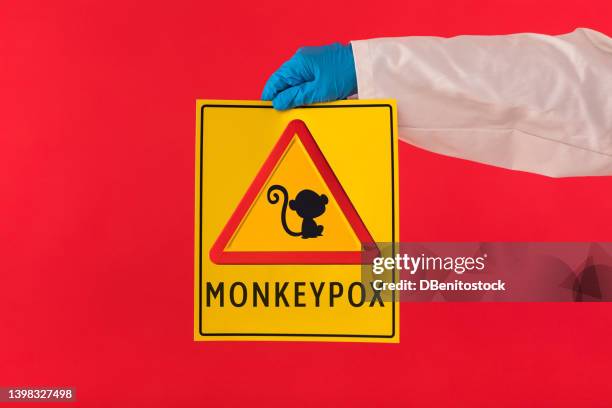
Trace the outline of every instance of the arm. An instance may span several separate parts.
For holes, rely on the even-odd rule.
[[[554,176],[599,175],[612,175],[612,39],[594,31],[579,29],[572,33],[555,37],[536,34],[520,34],[501,36],[461,36],[447,39],[432,37],[410,37],[366,40],[352,42],[360,98],[395,98],[398,102],[399,135],[401,139],[435,152],[503,167]]]
[[[558,36],[523,34],[500,36],[461,36],[452,38],[422,37],[384,38],[352,42],[351,59],[346,57],[348,47],[342,47],[343,55],[324,47],[311,47],[304,50],[315,51],[315,58],[297,54],[269,79],[262,98],[274,101],[275,107],[286,108],[306,103],[329,101],[346,97],[352,80],[349,71],[356,71],[355,87],[361,99],[380,98],[395,98],[398,103],[399,137],[403,140],[434,152],[502,167],[553,176],[612,175],[612,39],[591,30],[580,29],[569,34]],[[349,85],[339,94],[336,80]],[[329,54],[345,56],[330,64]],[[305,60],[309,69],[300,69]],[[278,95],[290,96],[277,100]],[[322,53],[327,59],[317,56]]]

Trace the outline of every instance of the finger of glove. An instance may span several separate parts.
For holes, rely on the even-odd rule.
[[[264,87],[261,97],[262,100],[272,100],[281,92],[287,89],[301,84],[313,78],[308,78],[304,64],[301,58],[294,57],[282,64],[269,78]]]
[[[316,98],[316,87],[313,82],[309,82],[288,88],[277,94],[273,100],[273,107],[278,110],[286,110],[298,106],[310,104],[316,102],[320,102]]]

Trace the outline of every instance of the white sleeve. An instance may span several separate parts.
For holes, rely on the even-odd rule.
[[[523,34],[492,36],[460,36],[452,38],[426,37],[383,38],[352,42],[358,81],[358,95],[360,99],[391,98],[398,100],[399,139],[434,152],[502,167],[557,177],[593,175],[612,175],[612,39],[598,32],[587,29],[579,29],[571,33],[558,36]]]

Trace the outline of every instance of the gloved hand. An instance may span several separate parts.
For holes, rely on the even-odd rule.
[[[357,83],[352,46],[335,43],[327,46],[301,48],[268,79],[261,96],[262,100],[272,101],[274,108],[284,110],[297,106],[320,102],[325,102],[343,99],[357,92]]]

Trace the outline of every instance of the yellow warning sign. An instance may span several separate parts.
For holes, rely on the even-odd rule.
[[[377,253],[375,242],[396,242],[398,237],[397,196],[397,138],[394,101],[348,101],[317,105],[280,112],[274,110],[269,103],[236,101],[198,101],[196,143],[195,340],[252,340],[398,341],[398,305],[370,295],[360,282],[362,264]]]

